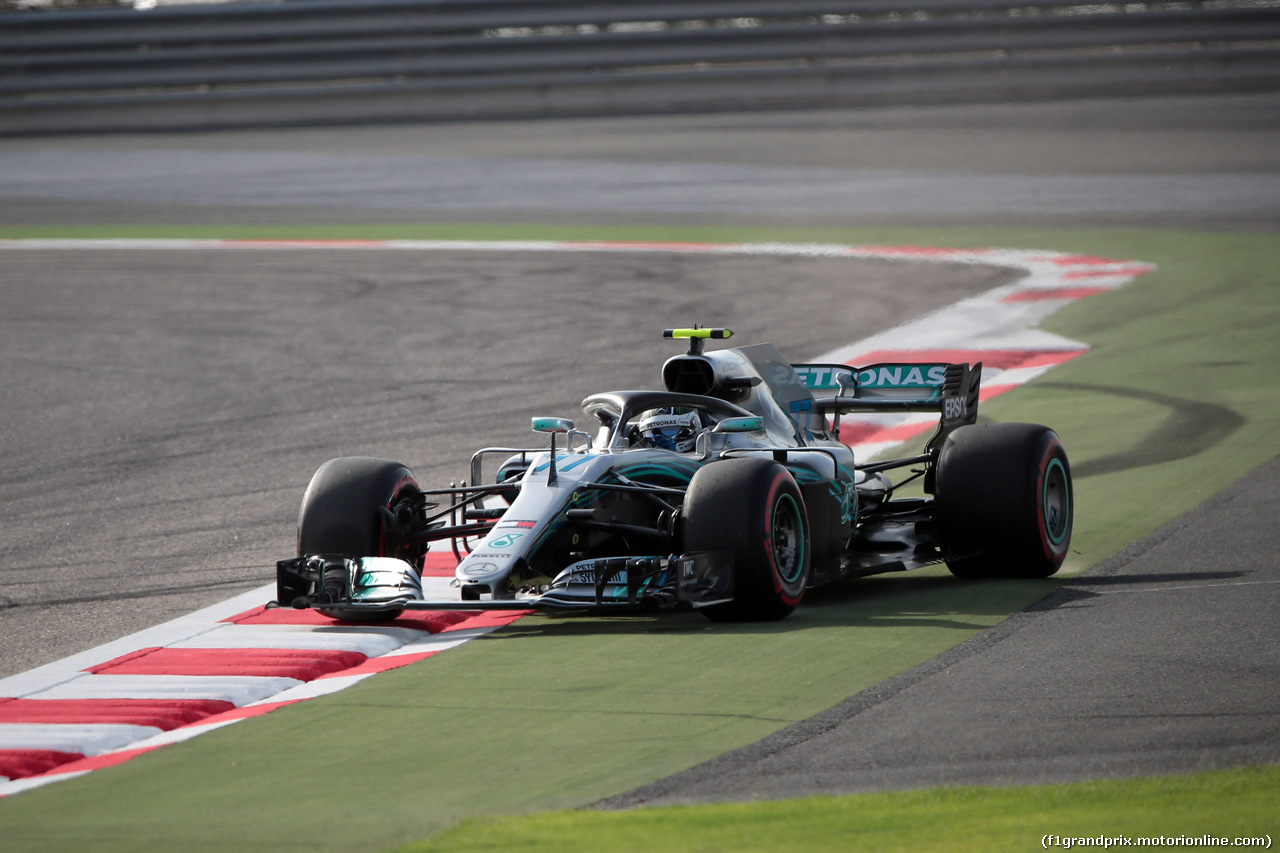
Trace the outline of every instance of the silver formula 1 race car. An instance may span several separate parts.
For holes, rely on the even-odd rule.
[[[317,471],[302,498],[295,556],[277,564],[277,593],[280,606],[310,607],[339,620],[370,622],[394,618],[405,610],[696,608],[714,620],[776,620],[791,613],[809,588],[856,576],[907,570],[943,562],[958,576],[1042,578],[1055,573],[1067,553],[1072,529],[1072,482],[1066,453],[1053,430],[1034,424],[976,424],[981,364],[790,364],[769,343],[706,351],[706,340],[729,338],[729,329],[668,329],[663,337],[688,341],[688,352],[667,359],[660,372],[664,390],[615,391],[590,395],[581,403],[590,427],[557,417],[533,417],[532,429],[550,438],[541,449],[483,448],[472,456],[468,483],[424,490],[404,464],[354,456],[330,460]],[[839,437],[842,414],[937,411],[939,425],[919,455],[861,464]],[[429,549],[449,551],[458,562],[449,595],[435,601],[423,597],[422,568]],[[896,489],[918,479],[924,496],[895,496]]]

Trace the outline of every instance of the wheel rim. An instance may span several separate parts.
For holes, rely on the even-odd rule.
[[[1046,536],[1050,544],[1055,547],[1061,546],[1065,540],[1070,527],[1071,511],[1071,499],[1069,481],[1065,468],[1060,459],[1053,458],[1045,469],[1041,498],[1042,514]]]
[[[804,573],[806,543],[800,510],[794,499],[789,495],[782,495],[774,505],[770,542],[774,565],[783,583],[788,586],[797,583]]]

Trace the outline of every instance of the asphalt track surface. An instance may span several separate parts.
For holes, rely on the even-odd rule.
[[[571,414],[582,395],[609,387],[652,385],[662,356],[652,331],[675,322],[718,322],[805,358],[1004,281],[1005,271],[841,260],[625,256],[415,255],[275,251],[255,253],[145,252],[7,252],[0,268],[0,391],[4,396],[0,546],[0,675],[15,673],[171,618],[270,580],[272,561],[291,552],[296,503],[311,472],[330,455],[367,454],[401,459],[429,483],[460,477],[475,446],[524,441],[529,414]],[[1280,96],[1262,96],[1000,107],[516,123],[196,135],[83,137],[0,141],[0,222],[8,225],[207,222],[562,222],[1134,226],[1275,231],[1280,219]],[[1141,561],[1068,587],[1080,596],[1024,614],[875,695],[854,697],[796,736],[719,759],[710,783],[696,770],[633,800],[734,798],[957,781],[1021,781],[1276,759],[1275,594],[1274,465],[1232,507],[1257,520],[1257,536],[1224,535],[1211,513],[1192,514],[1182,535],[1236,543],[1180,570]],[[1094,755],[1072,747],[1083,731],[1105,746]],[[1134,656],[1092,652],[1107,638]],[[1151,626],[1132,638],[1122,624]]]
[[[1272,232],[1280,221],[1280,94],[815,112],[788,112],[550,121],[500,122],[282,131],[0,139],[0,224],[135,222],[511,222],[860,225],[989,225],[1103,227],[1163,226]]]

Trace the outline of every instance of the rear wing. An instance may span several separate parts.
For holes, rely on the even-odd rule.
[[[879,363],[861,367],[839,364],[796,364],[792,366],[814,396],[815,411],[835,416],[833,429],[838,435],[840,415],[848,413],[873,413],[888,414],[936,411],[940,413],[939,428],[926,447],[931,451],[940,445],[945,436],[958,427],[976,422],[982,365],[935,363]]]

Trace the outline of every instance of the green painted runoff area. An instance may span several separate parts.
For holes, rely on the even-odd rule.
[[[727,853],[758,853],[867,850],[882,853],[984,853],[1038,849],[1107,848],[1166,846],[1197,850],[1236,846],[1236,840],[1262,840],[1252,845],[1264,850],[1280,828],[1277,795],[1280,784],[1280,767],[1234,769],[1190,776],[1021,787],[966,787],[761,802],[639,809],[625,812],[553,812],[526,816],[473,818],[432,838],[403,848],[401,853],[455,853],[483,851],[510,853],[628,853],[632,851],[723,851]],[[1187,839],[1205,840],[1210,844],[1186,844]]]
[[[961,642],[1051,592],[1057,581],[961,582],[942,569],[861,580],[808,602],[788,620],[769,625],[718,625],[693,614],[616,618],[532,616],[482,639],[327,697],[284,708],[95,773],[0,800],[0,836],[5,850],[381,850],[427,838],[425,849],[542,849],[561,832],[574,841],[556,849],[845,849],[855,828],[861,849],[1028,849],[1046,833],[1091,835],[1167,831],[1254,834],[1274,827],[1280,778],[1273,768],[1182,778],[1019,789],[958,789],[609,815],[579,810],[493,821],[494,816],[581,807],[674,773],[806,718]],[[131,237],[761,241],[1045,249],[1156,263],[1159,269],[1118,291],[1083,299],[1050,318],[1044,328],[1091,345],[1092,350],[1033,383],[984,405],[985,418],[1047,422],[1061,434],[1077,473],[1077,520],[1067,575],[1085,569],[1185,512],[1280,452],[1280,413],[1273,370],[1280,357],[1280,240],[1276,236],[1148,231],[528,227],[399,226],[10,228],[1,237]],[[668,842],[639,842],[650,829]],[[967,847],[956,843],[956,831],[976,840]]]

